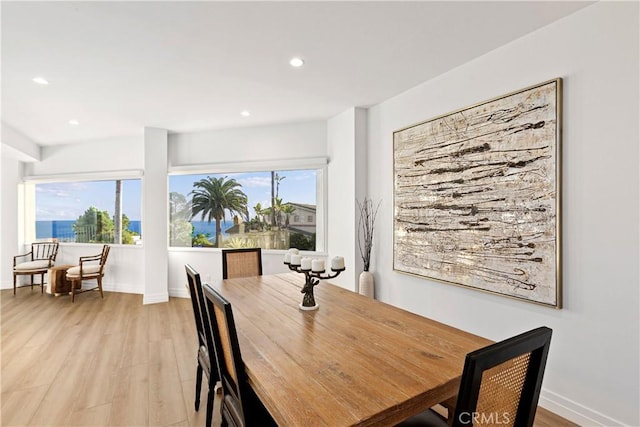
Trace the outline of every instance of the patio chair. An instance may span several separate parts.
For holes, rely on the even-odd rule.
[[[29,275],[31,278],[30,283],[32,290],[34,283],[34,275],[40,275],[41,279],[40,283],[41,287],[41,293],[44,293],[44,277],[48,270],[54,265],[58,250],[58,242],[35,242],[31,244],[31,251],[25,254],[17,255],[13,257],[13,294],[16,295],[17,281],[17,276],[22,275]],[[22,258],[21,262],[17,261]]]
[[[72,296],[71,301],[73,303],[75,299],[75,294],[95,290],[99,290],[102,299],[103,298],[102,283],[102,279],[104,275],[104,267],[106,263],[110,249],[110,245],[104,245],[100,254],[80,257],[78,266],[73,267],[67,270],[66,278],[71,282],[71,292]],[[81,283],[87,280],[97,280],[97,287],[89,289],[82,289]],[[80,285],[80,290],[76,292],[76,285],[79,281]]]

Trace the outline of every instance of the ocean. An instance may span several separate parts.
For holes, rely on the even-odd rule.
[[[36,221],[36,239],[56,238],[63,242],[71,242],[75,241],[75,234],[73,228],[74,220],[54,220],[50,221]],[[210,240],[215,240],[215,235],[216,221],[209,223],[205,221],[191,221],[194,228],[195,234],[209,234]],[[141,234],[141,220],[131,220],[129,224],[129,230]],[[223,235],[225,238],[227,235],[224,230],[233,226],[233,220],[228,220],[222,223]]]

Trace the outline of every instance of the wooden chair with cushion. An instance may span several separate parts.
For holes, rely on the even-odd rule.
[[[41,293],[44,293],[44,277],[48,270],[54,265],[58,250],[58,242],[35,242],[31,244],[31,251],[25,254],[17,255],[13,257],[13,294],[16,295],[17,281],[17,276],[22,275],[28,275],[32,277],[30,283],[32,290],[34,283],[34,275],[40,275],[41,279],[40,283],[41,287]]]
[[[189,264],[185,265],[189,290],[193,308],[198,342],[198,349],[196,359],[197,364],[195,394],[195,410],[199,411],[201,390],[203,371],[206,376],[208,381],[208,389],[206,413],[206,425],[210,426],[212,421],[215,392],[215,385],[220,380],[215,355],[215,350],[211,333],[211,324],[207,315],[204,303],[204,296],[200,276]]]
[[[67,280],[71,282],[71,292],[72,296],[71,301],[74,302],[76,293],[80,293],[95,290],[99,290],[102,299],[103,298],[102,283],[102,279],[104,275],[104,269],[110,249],[110,245],[104,245],[100,254],[80,257],[78,265],[67,270],[66,276]],[[82,289],[82,282],[86,280],[97,280],[97,287],[89,289]],[[76,286],[81,290],[76,291]]]
[[[217,361],[221,380],[223,395],[221,406],[222,421],[221,426],[245,427],[260,426],[276,426],[276,424],[262,403],[249,385],[240,349],[231,305],[227,300],[208,284],[203,284],[207,312],[211,325],[218,325],[212,329]]]
[[[449,422],[434,411],[430,409],[403,422],[398,426],[445,426],[498,425],[522,427],[529,427],[533,425],[539,398],[552,332],[548,327],[541,327],[467,354],[455,408]]]
[[[261,248],[244,248],[242,249],[225,249],[222,251],[223,269],[223,279],[258,276],[262,275],[262,269]]]

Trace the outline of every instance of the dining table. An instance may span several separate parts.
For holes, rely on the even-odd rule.
[[[324,280],[315,287],[315,299],[320,308],[312,311],[300,310],[304,277],[297,272],[222,280],[211,285],[231,303],[243,361],[250,385],[279,426],[390,426],[456,395],[459,385],[466,354],[490,344],[489,340],[377,300],[369,298]]]

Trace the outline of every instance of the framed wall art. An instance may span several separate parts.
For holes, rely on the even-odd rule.
[[[554,307],[561,308],[561,229],[560,225],[561,143],[561,107],[562,80],[558,78],[477,104],[394,132],[394,244],[393,265],[397,271]]]

